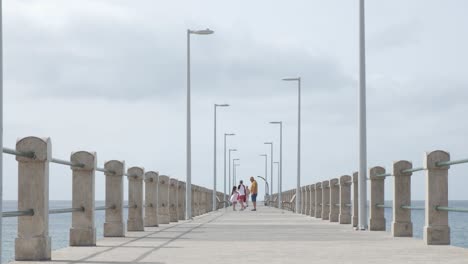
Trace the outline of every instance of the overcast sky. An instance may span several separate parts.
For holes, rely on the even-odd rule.
[[[294,83],[279,81],[285,76],[301,76],[303,80],[302,149],[302,184],[308,184],[352,173],[358,169],[357,97],[358,93],[358,1],[341,0],[267,1],[156,1],[82,0],[78,1],[48,0],[4,1],[4,146],[14,148],[16,139],[26,136],[51,137],[54,158],[68,159],[72,151],[89,150],[97,152],[99,165],[110,159],[125,159],[127,166],[139,166],[185,180],[186,29],[212,28],[216,34],[208,36],[192,36],[192,97],[193,183],[211,188],[213,180],[213,103],[230,103],[231,107],[218,110],[218,191],[223,189],[223,133],[237,133],[228,140],[228,147],[240,150],[234,156],[241,159],[237,177],[246,180],[249,176],[264,175],[264,158],[258,155],[270,152],[264,141],[275,141],[275,162],[279,157],[279,130],[268,121],[284,121],[283,174],[284,191],[296,185],[297,89]],[[394,0],[390,1],[367,1],[368,164],[385,166],[390,171],[393,160],[413,160],[415,168],[421,166],[424,151],[440,149],[449,151],[453,159],[468,158],[467,130],[468,67],[467,0]],[[71,170],[51,163],[50,199],[71,199]],[[459,165],[450,170],[450,199],[466,199],[467,166]],[[4,199],[17,199],[17,164],[13,156],[5,156],[4,181]],[[413,179],[413,199],[424,199],[424,173],[415,173]],[[97,172],[96,199],[104,199],[104,175]],[[390,199],[394,181],[389,177],[386,198]],[[262,183],[259,196],[263,197]]]

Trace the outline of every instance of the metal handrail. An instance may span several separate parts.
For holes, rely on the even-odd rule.
[[[376,204],[375,207],[380,208],[394,208],[390,205],[380,204]]]
[[[114,205],[110,206],[99,206],[95,207],[96,212],[98,210],[114,209],[116,209],[116,206]]]
[[[53,209],[49,209],[49,214],[59,214],[63,213],[78,212],[83,212],[85,210],[84,207],[80,207],[78,208],[63,208]]]
[[[466,163],[468,163],[468,159],[462,159],[460,160],[449,161],[437,162],[436,165],[437,167],[441,167],[445,166],[461,164]]]
[[[73,163],[69,161],[53,158],[52,159],[50,162],[53,163],[75,167],[84,168],[85,166],[84,164],[78,163]]]
[[[462,208],[450,207],[440,206],[436,206],[435,209],[439,211],[457,212],[459,212],[468,213],[468,208]]]
[[[29,209],[29,210],[16,211],[12,211],[2,212],[2,217],[11,217],[28,216],[32,216],[34,215],[34,211],[33,209]]]
[[[425,207],[414,206],[408,205],[402,205],[401,207],[402,209],[417,210],[425,210]]]
[[[36,157],[34,152],[20,152],[13,149],[8,148],[4,147],[3,148],[3,153],[4,153],[12,155],[19,156],[27,158],[34,159]]]

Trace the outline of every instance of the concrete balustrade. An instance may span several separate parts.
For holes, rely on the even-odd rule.
[[[329,220],[330,208],[330,181],[327,180],[322,182],[322,220]]]
[[[352,225],[353,227],[357,227],[359,222],[359,217],[358,219],[359,211],[359,206],[358,204],[359,200],[358,196],[359,198],[358,192],[359,194],[358,181],[358,176],[359,178],[358,172],[354,172],[352,176],[353,186],[353,195],[352,208],[353,212],[352,217]]]
[[[185,220],[185,191],[186,186],[185,182],[179,181],[178,184],[178,193],[177,197],[178,201],[178,214],[179,220]]]
[[[385,174],[385,169],[382,167],[374,167],[369,170],[370,186],[371,184],[370,195],[370,209],[369,207],[370,215],[370,221],[369,230],[374,231],[386,231],[385,209],[381,207],[378,207],[378,205],[384,205],[385,191],[385,177],[377,176],[378,175]]]
[[[315,184],[315,218],[322,218],[322,184],[323,183],[319,182]]]
[[[52,156],[51,143],[50,138],[25,137],[17,141],[16,146],[16,151],[23,152],[34,152],[35,158],[33,159],[17,156],[18,166],[18,210],[22,211],[29,210],[33,210],[34,214],[31,216],[23,216],[18,218],[18,232],[15,241],[15,260],[51,260],[51,239],[49,236],[49,216],[48,212],[49,208],[49,162]]]
[[[125,162],[116,160],[106,161],[104,167],[106,171],[105,173],[106,179],[106,199],[105,203],[106,207],[105,214],[104,233],[104,237],[124,237],[125,231],[125,225],[123,221],[123,178],[125,171]]]
[[[164,175],[160,175],[159,177],[158,190],[158,214],[159,224],[169,224],[170,222],[169,205],[169,177]]]
[[[340,203],[339,210],[339,223],[342,224],[351,224],[351,189],[352,177],[348,175],[344,175],[340,177],[339,182],[339,205]]]
[[[411,205],[411,179],[412,173],[410,172],[404,173],[403,170],[412,169],[412,162],[401,160],[403,161],[394,162],[393,166],[394,184],[393,207],[393,212],[392,233],[394,237],[411,237],[413,234],[413,225],[411,221],[411,210],[402,208],[402,206],[407,206]]]
[[[332,222],[338,222],[339,218],[339,193],[340,195],[339,188],[339,180],[335,178],[329,181],[329,189],[330,193],[329,204],[330,204],[329,208],[329,221]]]
[[[427,245],[450,245],[450,229],[448,221],[448,212],[436,210],[438,206],[448,207],[448,174],[449,166],[437,166],[438,162],[450,161],[450,154],[443,151],[433,151],[424,155],[424,167],[427,169],[425,173],[426,183],[425,219],[424,234],[424,240]]]
[[[145,172],[144,178],[145,184],[145,206],[144,227],[158,227],[158,183],[159,173],[154,171]]]
[[[309,215],[313,217],[314,215],[315,217],[315,184],[313,184],[309,186],[310,192],[310,210]]]
[[[170,179],[169,188],[169,212],[170,222],[178,222],[179,219],[178,214],[178,180],[173,178]]]
[[[82,208],[84,211],[76,211],[72,212],[72,227],[70,228],[69,239],[69,246],[96,246],[95,211],[95,170],[97,166],[96,152],[79,151],[71,154],[70,161],[74,164],[82,164],[82,167],[72,166],[72,208]]]
[[[128,210],[127,231],[144,231],[143,218],[143,184],[144,168],[140,167],[132,167],[127,169],[128,179],[128,189],[129,187],[128,196]]]
[[[154,227],[161,223],[176,222],[180,219],[185,219],[185,183],[178,181],[152,171],[145,172],[142,167],[132,167],[125,171],[125,161],[113,160],[104,162],[104,168],[98,168],[96,152],[79,151],[71,153],[70,161],[52,158],[51,138],[25,137],[17,141],[15,150],[4,148],[4,153],[15,155],[18,165],[18,211],[3,212],[3,217],[17,217],[18,225],[17,236],[14,243],[15,249],[15,259],[19,261],[43,261],[51,259],[51,239],[49,235],[49,213],[71,213],[71,225],[69,231],[69,246],[96,246],[95,210],[105,210],[105,217],[103,231],[104,237],[125,237],[124,208],[124,176],[128,175],[128,208],[127,231],[144,231],[144,227]],[[49,166],[50,162],[71,167],[72,174],[72,208],[49,208]],[[193,200],[196,204],[196,216],[212,211],[211,190],[196,185]],[[105,178],[105,206],[95,207],[95,177],[96,171],[104,172]],[[224,197],[220,191],[219,196]]]
[[[302,186],[304,187],[301,187],[301,201],[300,199],[301,205],[301,212],[299,213],[304,214],[305,214],[306,210],[306,186]]]
[[[198,196],[197,188],[196,185],[192,184],[191,186],[191,190],[193,199],[192,198],[191,203],[192,217],[196,217],[198,212],[197,208],[198,204],[197,202]]]

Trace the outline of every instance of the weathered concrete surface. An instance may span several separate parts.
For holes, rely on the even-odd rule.
[[[422,263],[429,264],[434,263],[455,264],[468,262],[468,250],[449,246],[426,246],[423,241],[410,238],[394,238],[387,232],[353,231],[351,225],[342,225],[273,208],[265,208],[259,204],[257,212],[221,210],[196,218],[192,221],[182,221],[159,227],[146,228],[146,232],[129,232],[126,238],[108,238],[98,241],[98,247],[78,247],[62,249],[52,253],[53,264],[78,263],[98,264],[115,263],[166,263],[170,264],[193,263],[213,264],[224,263],[239,263],[239,257],[246,263],[311,263],[330,264],[341,263],[378,264],[401,263],[409,264]],[[16,262],[24,264],[34,262]]]

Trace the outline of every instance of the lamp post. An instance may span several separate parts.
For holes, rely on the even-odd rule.
[[[269,185],[267,179],[261,176],[256,176],[259,178],[265,181],[266,189],[267,191],[269,187],[268,187]],[[269,205],[268,204],[268,200],[269,198],[267,193],[266,192],[264,200],[265,206]]]
[[[192,195],[191,190],[191,91],[190,87],[191,83],[190,78],[190,37],[192,34],[201,35],[207,35],[212,34],[215,32],[209,29],[201,30],[192,30],[188,29],[187,32],[187,120],[186,118],[187,124],[187,128],[186,135],[187,139],[186,144],[186,168],[187,172],[186,179],[186,219],[192,219],[191,206]]]
[[[236,134],[230,133],[225,133],[224,136],[224,198],[223,200],[227,199],[226,198],[227,193],[226,188],[226,140],[227,136],[233,136]],[[228,208],[226,206],[226,203],[224,203],[224,208]]]
[[[300,178],[301,168],[300,164],[301,158],[301,79],[300,77],[296,77],[294,78],[284,78],[281,80],[286,81],[297,81],[298,85],[298,127],[297,158],[297,177],[296,198],[296,212],[299,212],[300,207],[301,203],[301,197]]]
[[[279,176],[278,185],[278,208],[281,208],[282,200],[282,194],[281,196],[282,190],[282,149],[282,137],[283,125],[282,121],[272,121],[274,122],[270,122],[270,124],[279,124],[280,126],[280,154],[279,169],[279,173],[278,178]]]
[[[359,70],[360,74],[359,83],[359,152],[359,170],[358,174],[359,176],[358,189],[359,193],[358,226],[358,230],[367,230],[367,170],[366,172],[367,165],[367,138],[366,131],[367,133],[366,120],[366,70],[365,47],[365,0],[359,0],[359,47],[360,59],[359,57],[360,65]]]
[[[279,183],[280,175],[280,162],[272,162],[277,165],[278,170],[277,173],[277,177]],[[278,189],[278,197],[279,195],[279,187]]]
[[[227,107],[230,105],[228,104],[214,104],[214,174],[213,179],[214,183],[213,184],[213,192],[212,196],[213,204],[213,211],[217,211],[217,201],[216,197],[217,183],[217,154],[216,156],[217,150],[217,107]]]
[[[241,160],[239,159],[233,159],[233,186],[236,186],[237,178],[237,166],[240,166],[240,164],[236,164],[235,162]]]
[[[237,149],[229,149],[229,156],[228,160],[229,162],[229,166],[228,170],[229,172],[228,183],[228,187],[229,185],[228,191],[231,191],[231,152],[233,151],[237,151]]]
[[[273,194],[273,142],[266,142],[263,144],[270,145],[271,149],[270,160],[271,160],[270,162],[271,166],[270,173],[270,185],[271,191],[270,189],[270,194]]]
[[[265,157],[265,178],[267,178],[267,165],[268,155],[266,154],[261,154],[259,155]],[[269,189],[267,183],[265,186],[265,194],[268,195],[268,193]]]

